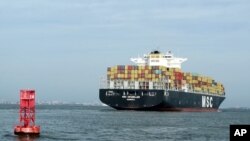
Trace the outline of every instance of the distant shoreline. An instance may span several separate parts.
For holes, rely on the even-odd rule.
[[[99,105],[99,103],[97,104],[98,103],[92,104],[88,104],[72,103],[60,103],[56,104],[46,103],[37,103],[37,105],[36,103],[38,110],[40,106],[63,106],[63,107],[67,106],[71,107],[75,106],[80,107],[85,107],[89,106],[98,107],[108,107],[100,103]],[[219,108],[219,111],[250,111],[250,107],[230,107],[228,108]],[[18,108],[19,104],[18,103],[14,104],[16,103],[0,103],[0,109],[6,109],[7,107],[12,109],[14,108]],[[5,107],[2,107],[3,106]]]

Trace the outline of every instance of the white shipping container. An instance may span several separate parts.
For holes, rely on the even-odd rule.
[[[139,82],[137,81],[135,81],[135,89],[139,89]]]
[[[149,89],[153,89],[153,82],[150,81],[149,84]]]
[[[123,81],[123,83],[124,89],[128,89],[129,88],[128,83],[128,81]]]
[[[109,88],[112,89],[114,88],[114,81],[110,81],[109,84]]]

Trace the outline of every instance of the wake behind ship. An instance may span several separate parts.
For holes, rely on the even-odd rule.
[[[99,91],[99,99],[105,104],[119,110],[142,110],[165,111],[217,111],[219,107],[225,98],[225,91],[223,85],[220,83],[215,81],[213,78],[194,73],[184,72],[181,69],[181,64],[188,60],[185,58],[176,58],[170,51],[164,54],[156,50],[146,55],[142,58],[131,58],[131,61],[137,65],[119,65],[107,68],[107,77],[101,83],[102,85]]]

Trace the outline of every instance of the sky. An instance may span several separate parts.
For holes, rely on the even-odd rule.
[[[224,84],[226,91],[226,98],[221,107],[250,107],[249,73],[250,67],[250,1],[246,0],[180,0],[176,1],[170,0],[128,0],[124,1],[118,0],[34,0],[9,0],[0,2],[0,101],[19,101],[19,90],[27,88],[35,89],[37,94],[37,101],[58,101],[88,103],[99,102],[98,92],[100,85],[100,78],[106,75],[106,71],[108,66],[131,64],[129,58],[144,54],[156,49],[166,52],[170,50],[178,57],[185,57],[189,60],[183,64],[182,69],[186,72],[194,72],[212,77],[216,80]]]

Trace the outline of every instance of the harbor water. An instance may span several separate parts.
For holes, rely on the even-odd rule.
[[[250,110],[246,109],[223,109],[219,112],[204,113],[196,112],[163,112],[127,111],[118,111],[106,106],[95,106],[73,105],[38,105],[36,111],[36,124],[41,126],[41,134],[39,138],[22,137],[18,137],[13,134],[13,128],[18,122],[18,105],[0,105],[0,137],[1,141],[82,141],[121,141],[130,140],[141,141],[139,140],[148,141],[183,141],[229,141],[229,124],[250,124]]]

